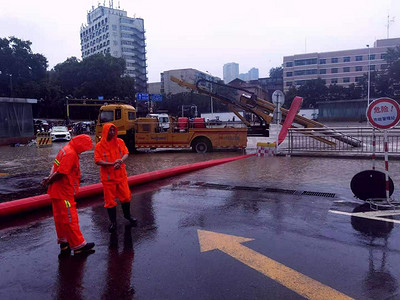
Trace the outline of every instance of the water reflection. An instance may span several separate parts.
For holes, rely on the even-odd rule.
[[[121,252],[119,252],[118,234],[113,232],[110,236],[108,251],[108,257],[106,279],[105,289],[103,293],[102,299],[133,299],[135,291],[131,283],[131,279],[134,256],[134,253],[132,237],[132,231],[131,226],[127,225],[124,232],[123,248]]]
[[[78,256],[64,256],[59,258],[58,274],[57,283],[57,299],[78,299],[76,300],[83,299],[82,293],[84,290],[83,284],[82,284],[85,267],[86,262],[88,255],[83,254]]]
[[[389,236],[394,226],[392,222],[388,222],[368,219],[360,217],[352,216],[351,221],[352,227],[359,232],[361,232],[363,240],[367,243],[369,253],[368,260],[368,271],[363,281],[363,288],[368,297],[374,299],[383,299],[395,294],[398,288],[398,284],[396,280],[389,271],[387,266],[388,240]],[[356,207],[353,211],[353,213],[371,211],[369,204],[364,204]]]

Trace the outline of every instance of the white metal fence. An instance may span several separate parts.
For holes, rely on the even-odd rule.
[[[289,154],[302,153],[321,153],[366,154],[373,153],[373,137],[375,134],[376,144],[376,154],[384,153],[384,132],[370,127],[339,127],[329,128],[326,127],[322,128],[290,128],[287,139],[287,144],[279,149]],[[388,141],[389,153],[400,155],[400,126],[392,129],[388,130]]]

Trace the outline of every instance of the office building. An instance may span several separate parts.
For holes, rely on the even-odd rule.
[[[81,26],[80,34],[82,58],[86,58],[94,54],[100,53],[105,54],[109,53],[112,56],[125,59],[126,63],[126,74],[135,78],[135,89],[139,92],[147,92],[146,50],[144,20],[140,18],[132,18],[127,16],[127,12],[123,10],[99,5],[97,8],[92,7],[87,16],[87,24]]]
[[[224,64],[223,69],[223,79],[226,84],[233,80],[237,78],[239,78],[239,64],[233,62],[231,63]]]
[[[364,74],[368,72],[368,68],[372,71],[379,71],[386,68],[386,63],[385,58],[388,48],[400,45],[400,38],[394,38],[390,39],[384,39],[375,41],[373,47],[366,47],[358,49],[347,50],[317,53],[311,53],[288,56],[283,57],[283,64],[284,72],[283,76],[284,84],[284,90],[288,91],[291,86],[300,86],[310,80],[321,78],[327,86],[334,84],[346,87],[351,84],[355,84],[362,79]]]
[[[239,79],[244,80],[242,81],[246,81],[257,80],[259,77],[259,70],[256,68],[252,68],[246,73],[240,73],[239,75]]]

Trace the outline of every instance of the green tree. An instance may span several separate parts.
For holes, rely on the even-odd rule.
[[[271,68],[269,72],[270,79],[271,78],[283,78],[283,67],[281,66],[279,67]]]
[[[305,84],[300,86],[297,90],[297,96],[303,97],[303,108],[311,108],[316,107],[316,103],[320,101],[326,101],[328,98],[328,91],[329,91],[325,84],[325,81],[319,78],[318,79],[306,81],[306,83]]]
[[[121,58],[116,58],[109,55],[97,54],[80,61],[75,57],[68,58],[65,62],[59,64],[54,67],[54,83],[60,86],[62,92],[65,96],[70,95],[76,98],[96,98],[102,95],[106,100],[117,97],[123,99],[128,98],[133,100],[135,96],[134,79],[124,74],[125,68],[125,60]]]
[[[15,37],[8,38],[0,38],[0,68],[1,72],[0,77],[0,96],[9,96],[18,97],[35,98],[39,97],[43,91],[45,82],[47,66],[47,60],[43,55],[33,53],[31,49],[31,42],[22,40]]]

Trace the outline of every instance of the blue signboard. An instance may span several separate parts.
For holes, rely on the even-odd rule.
[[[98,100],[104,100],[104,97],[102,96],[98,96]]]
[[[148,101],[150,100],[149,95],[150,94],[144,93],[137,93],[136,97],[138,101]]]
[[[154,102],[162,102],[162,95],[160,94],[150,94],[150,100]]]

